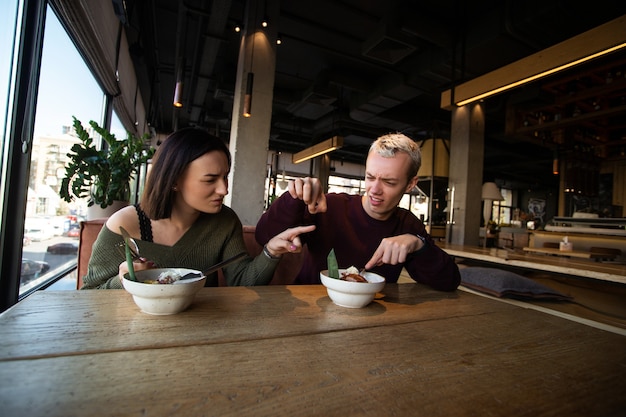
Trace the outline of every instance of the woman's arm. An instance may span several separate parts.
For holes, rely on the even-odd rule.
[[[87,274],[83,278],[83,287],[80,289],[105,289],[114,288],[119,289],[123,288],[120,280],[118,276],[120,263],[124,261],[123,252],[117,249],[122,247],[123,241],[122,236],[112,232],[105,224],[102,228],[93,246],[91,256],[89,261]]]

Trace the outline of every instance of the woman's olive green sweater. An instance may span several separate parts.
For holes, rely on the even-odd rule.
[[[246,251],[241,223],[234,211],[227,206],[223,206],[222,210],[215,214],[202,214],[187,232],[172,246],[137,240],[141,256],[156,263],[156,267],[170,268],[177,267],[196,269],[202,271],[223,260]],[[104,225],[93,247],[87,273],[83,278],[83,289],[103,288],[122,288],[118,275],[119,264],[125,260],[122,236],[110,230]],[[229,286],[243,286],[264,285],[269,284],[279,260],[270,259],[262,253],[255,258],[245,258],[226,267],[223,272]],[[212,273],[207,280],[207,286],[217,284],[217,273]]]

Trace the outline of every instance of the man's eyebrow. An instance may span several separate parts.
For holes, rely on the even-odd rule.
[[[399,179],[395,177],[382,177],[381,175],[380,179],[382,180],[389,181],[398,181]],[[371,177],[377,177],[377,176],[371,173],[367,172],[366,171],[366,176]]]

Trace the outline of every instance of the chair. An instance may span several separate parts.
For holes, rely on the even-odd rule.
[[[92,247],[99,233],[107,219],[108,218],[102,218],[93,220],[83,221],[80,224],[78,260],[77,271],[77,289],[81,288],[83,284],[82,277],[86,275],[88,269],[88,265],[92,250]]]

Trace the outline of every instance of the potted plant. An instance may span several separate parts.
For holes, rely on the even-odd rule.
[[[149,134],[138,137],[127,131],[127,139],[119,140],[114,135],[93,121],[88,122],[94,131],[101,135],[107,145],[98,150],[94,145],[94,141],[78,119],[73,116],[73,125],[80,142],[73,145],[70,152],[66,155],[71,159],[65,168],[65,176],[62,180],[59,193],[62,199],[67,202],[71,202],[76,198],[88,197],[88,207],[96,205],[104,209],[117,201],[128,202],[130,197],[130,181],[137,173],[142,164],[147,163],[156,150],[148,145]]]

